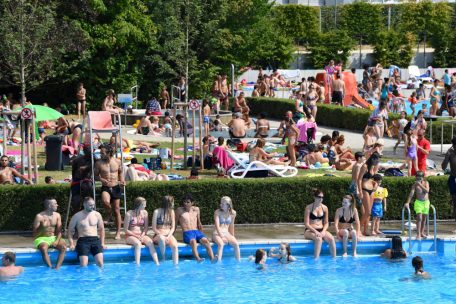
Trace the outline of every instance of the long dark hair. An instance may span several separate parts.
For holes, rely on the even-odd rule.
[[[255,253],[255,264],[259,264],[263,258],[266,254],[266,251],[263,249],[257,249]]]
[[[374,162],[376,162],[380,160],[380,154],[377,152],[375,152],[367,159],[366,164],[368,171],[369,173],[374,165]]]
[[[393,236],[392,240],[391,257],[393,259],[405,258],[406,256],[406,254],[402,246],[402,241],[401,237],[397,236]]]

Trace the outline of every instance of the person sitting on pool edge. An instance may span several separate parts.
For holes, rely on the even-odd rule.
[[[103,220],[101,214],[95,210],[95,203],[94,199],[90,197],[86,197],[83,201],[84,209],[75,214],[71,219],[68,230],[68,237],[70,245],[70,250],[76,250],[80,262],[80,266],[84,267],[88,265],[88,257],[89,253],[93,255],[96,263],[99,267],[103,267],[103,250],[105,247],[105,232]],[[78,235],[77,241],[75,246],[74,236],[77,229]]]
[[[0,277],[5,277],[16,276],[22,273],[24,269],[22,266],[15,266],[16,256],[14,252],[5,252],[2,257],[2,266],[4,267],[0,267]]]
[[[61,215],[57,212],[58,205],[56,200],[52,198],[48,198],[44,200],[44,210],[36,215],[33,224],[33,235],[35,238],[34,244],[36,248],[40,250],[43,260],[48,267],[53,268],[48,253],[48,248],[56,248],[59,252],[58,258],[55,269],[59,269],[63,262],[66,252],[66,246],[65,242],[62,238],[62,226]]]
[[[234,224],[236,216],[236,212],[233,208],[233,204],[231,198],[227,196],[221,198],[220,204],[220,208],[214,212],[214,229],[212,237],[213,242],[217,243],[218,250],[218,254],[217,252],[219,262],[222,258],[223,250],[225,243],[229,243],[234,250],[235,259],[240,262],[240,250],[238,242],[234,235]]]
[[[329,226],[329,221],[328,217],[329,212],[327,206],[322,204],[324,196],[322,191],[319,189],[313,189],[314,202],[306,206],[305,211],[304,217],[305,231],[304,235],[306,239],[314,240],[314,257],[319,258],[321,250],[321,246],[324,239],[329,245],[330,252],[332,257],[336,257],[336,249],[334,237],[327,230]]]
[[[166,245],[170,246],[172,253],[172,258],[174,265],[177,265],[179,260],[177,240],[175,239],[174,234],[176,226],[176,221],[174,209],[174,197],[169,195],[163,197],[162,202],[162,207],[154,210],[152,220],[152,229],[155,233],[153,239],[154,243],[159,245],[161,256],[162,261],[165,261],[166,256],[165,255]]]
[[[334,219],[335,233],[336,237],[342,240],[343,244],[343,257],[347,257],[347,247],[348,239],[351,238],[352,240],[352,244],[353,256],[356,257],[357,255],[356,248],[357,250],[357,243],[359,235],[356,233],[360,231],[360,222],[357,209],[355,208],[355,204],[352,204],[352,196],[346,194],[343,198],[342,207],[337,209],[335,215]],[[357,229],[354,229],[353,224],[354,222]]]
[[[191,246],[193,254],[197,261],[197,262],[201,262],[205,259],[200,258],[197,248],[197,244],[198,242],[204,246],[211,261],[216,262],[218,258],[214,256],[211,245],[208,239],[202,231],[202,226],[200,218],[200,209],[192,204],[194,203],[192,194],[187,194],[184,198],[181,206],[176,211],[176,215],[177,221],[180,225],[182,229],[183,233],[183,241]]]
[[[412,260],[412,265],[415,269],[415,274],[414,272],[415,277],[425,279],[430,279],[430,277],[429,273],[423,270],[423,259],[419,256],[415,256]]]
[[[399,236],[393,236],[391,242],[392,246],[391,249],[386,249],[384,253],[381,254],[381,256],[387,259],[402,259],[407,257],[407,255],[402,246],[402,238]]]
[[[134,251],[135,261],[138,266],[140,264],[141,254],[142,245],[144,244],[149,250],[152,259],[156,265],[159,265],[158,257],[152,239],[147,235],[148,227],[149,229],[148,213],[146,209],[146,199],[142,197],[137,197],[134,201],[134,209],[129,211],[125,214],[124,225],[126,243],[134,247]]]

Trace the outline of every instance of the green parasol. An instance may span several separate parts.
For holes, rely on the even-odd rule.
[[[36,111],[36,117],[35,119],[37,122],[42,121],[47,121],[56,120],[59,118],[64,116],[63,114],[50,107],[39,105],[29,105],[24,108],[29,108]]]

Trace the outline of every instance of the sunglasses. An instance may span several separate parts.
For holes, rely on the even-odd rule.
[[[323,199],[325,197],[323,196],[315,196],[315,198],[319,198]]]

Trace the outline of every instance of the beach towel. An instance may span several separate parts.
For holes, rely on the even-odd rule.
[[[231,168],[234,164],[234,162],[229,156],[224,147],[216,146],[213,151],[213,155],[216,159],[218,164],[226,171]]]

